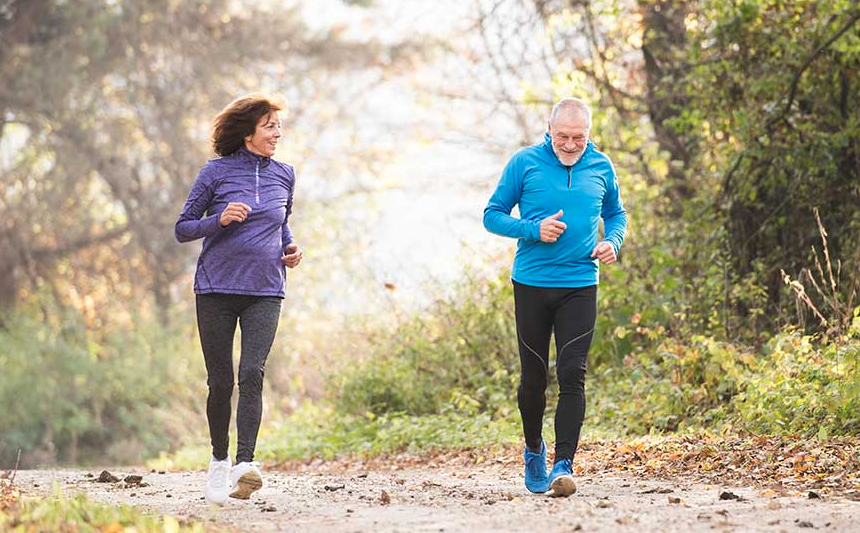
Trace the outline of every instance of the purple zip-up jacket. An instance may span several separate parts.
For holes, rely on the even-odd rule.
[[[295,179],[294,169],[289,165],[255,154],[243,147],[230,155],[210,160],[199,172],[175,226],[175,237],[180,243],[204,238],[202,250],[198,259],[193,292],[200,294],[218,293],[284,297],[285,269],[281,259],[286,247],[294,240],[287,221],[291,212]],[[220,227],[219,216],[230,202],[243,202],[252,208],[245,222],[232,222],[226,227]]]

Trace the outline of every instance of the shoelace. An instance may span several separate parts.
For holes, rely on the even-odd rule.
[[[527,469],[529,470],[530,476],[535,477],[541,477],[545,475],[545,470],[546,466],[542,459],[543,458],[539,455],[528,457],[527,464]],[[544,466],[542,471],[541,466]]]
[[[215,487],[219,487],[224,486],[229,483],[229,478],[230,468],[225,464],[221,463],[214,466],[215,467],[211,470],[210,477],[212,481],[211,484]]]
[[[559,466],[558,470],[565,474],[569,474],[572,470],[571,466],[572,462],[569,460],[565,459],[558,462],[557,465]],[[556,470],[555,464],[553,470]]]

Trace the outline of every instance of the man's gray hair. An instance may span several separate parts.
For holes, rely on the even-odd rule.
[[[589,106],[581,99],[573,97],[567,97],[560,100],[553,106],[550,117],[549,122],[552,123],[556,120],[561,113],[577,111],[585,115],[587,122],[587,128],[590,130],[592,122],[591,121],[591,111]]]

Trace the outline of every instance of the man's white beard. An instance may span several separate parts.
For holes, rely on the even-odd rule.
[[[572,161],[568,163],[560,154],[560,151],[553,147],[553,151],[561,163],[566,166],[573,166],[579,161],[583,154],[584,150],[580,151],[579,153],[574,156],[567,154],[561,153],[568,157],[573,157]]]

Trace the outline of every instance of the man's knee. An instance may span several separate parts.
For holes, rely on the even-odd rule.
[[[584,387],[586,372],[586,367],[584,358],[571,358],[571,361],[566,361],[558,365],[557,374],[559,385],[559,389],[561,393],[565,393],[582,391]]]
[[[518,389],[518,394],[527,396],[528,397],[539,396],[544,395],[547,387],[546,378],[542,379],[535,379],[529,380],[521,378]]]

